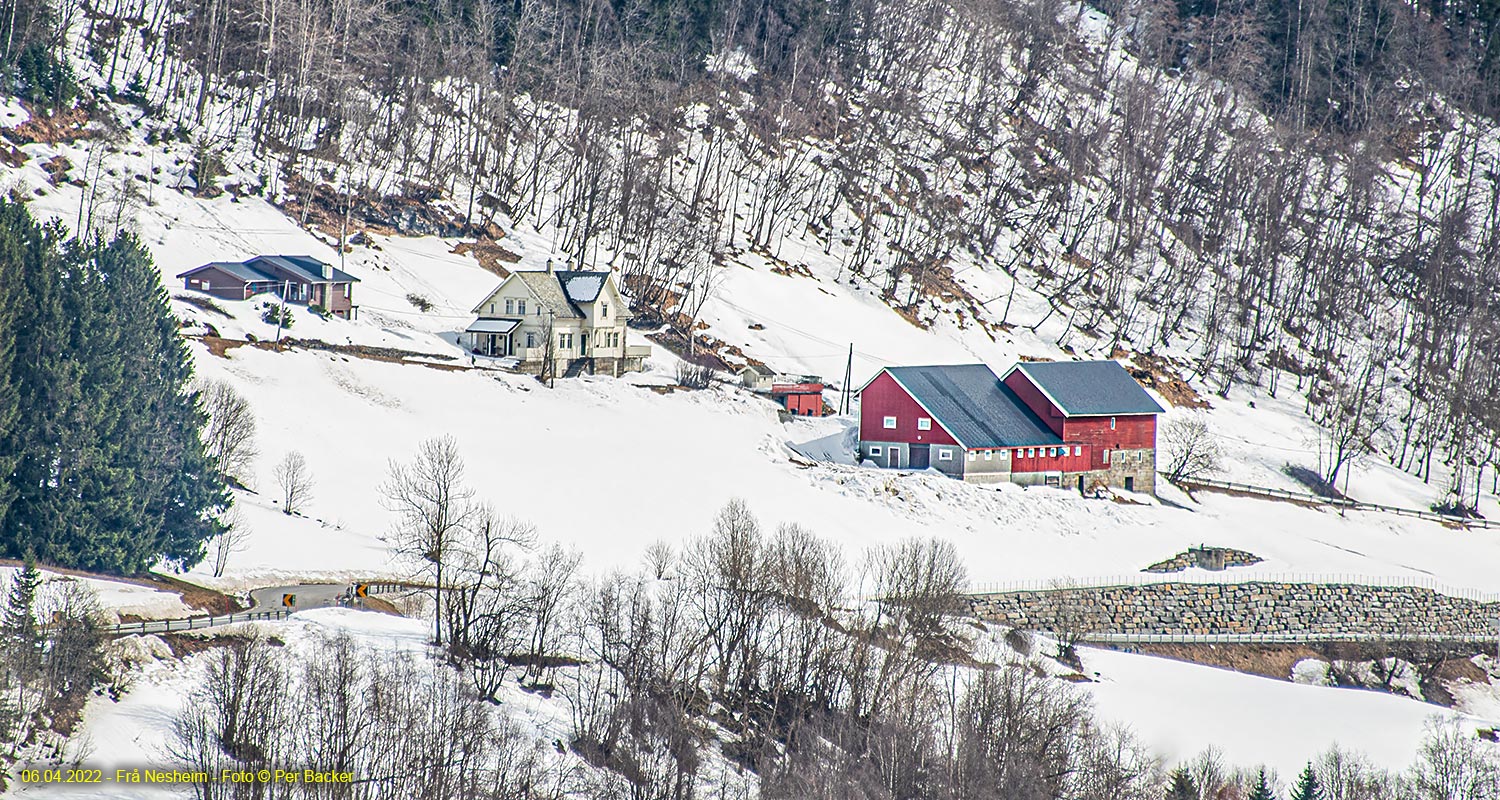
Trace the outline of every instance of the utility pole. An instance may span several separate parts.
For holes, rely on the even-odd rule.
[[[850,384],[852,377],[852,362],[853,346],[851,342],[846,363],[846,371],[844,377],[841,398],[841,403],[840,414],[848,414],[851,409],[851,389]]]
[[[283,292],[281,294],[281,303],[277,318],[277,331],[276,342],[279,346],[282,336],[283,324],[288,312],[286,305],[286,296],[289,291],[289,280],[284,280]]]

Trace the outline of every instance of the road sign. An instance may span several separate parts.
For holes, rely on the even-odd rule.
[[[296,606],[296,595],[291,593],[287,593],[282,595],[282,605],[289,608]]]
[[[364,598],[368,597],[369,591],[369,584],[365,583],[355,584],[354,591],[355,597]]]

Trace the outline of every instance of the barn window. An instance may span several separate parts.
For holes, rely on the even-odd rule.
[[[993,456],[993,451],[987,449],[984,454],[987,461],[992,460]]]
[[[917,429],[922,431],[931,430],[931,419],[926,417],[919,417],[917,424]]]
[[[1077,456],[1081,455],[1081,446],[1074,445],[1074,451],[1073,456]]]
[[[945,449],[939,452],[939,460],[944,461],[952,461],[952,451]]]
[[[976,460],[977,452],[972,450],[967,452],[967,457],[970,462]]]
[[[1110,429],[1115,431],[1116,427],[1116,418],[1111,417],[1110,422]]]
[[[1023,450],[1019,449],[1018,448],[1015,452],[1015,457],[1018,458],[1022,458],[1023,456]]]
[[[1103,463],[1107,465],[1110,463],[1110,451],[1107,449],[1103,451]]]
[[[1027,452],[1027,458],[1031,458],[1035,456],[1035,450],[1029,447],[1026,452]]]
[[[885,416],[883,419],[883,427],[886,429],[897,429],[897,417],[893,416]]]
[[[869,452],[871,456],[880,456],[882,453],[882,448],[879,446],[873,446],[869,448]]]

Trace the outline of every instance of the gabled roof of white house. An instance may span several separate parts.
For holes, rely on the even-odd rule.
[[[1062,444],[1062,440],[984,364],[888,367],[884,370],[946,430],[966,448],[989,448]]]
[[[1118,362],[1111,360],[1065,362],[1018,362],[1005,376],[1019,370],[1066,416],[1084,416],[1158,414],[1165,411]]]
[[[544,309],[552,312],[555,317],[564,318],[582,318],[584,314],[565,296],[555,274],[542,270],[530,271],[514,271],[471,310],[472,313],[481,314],[487,302],[513,281],[522,285],[528,292]]]
[[[598,299],[609,277],[609,272],[591,271],[556,271],[558,283],[563,287],[570,302],[577,304],[591,303]]]

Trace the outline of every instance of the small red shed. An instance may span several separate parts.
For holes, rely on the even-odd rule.
[[[820,417],[824,415],[823,393],[825,388],[823,383],[797,383],[795,384],[773,384],[770,390],[771,397],[793,415],[798,416]]]

